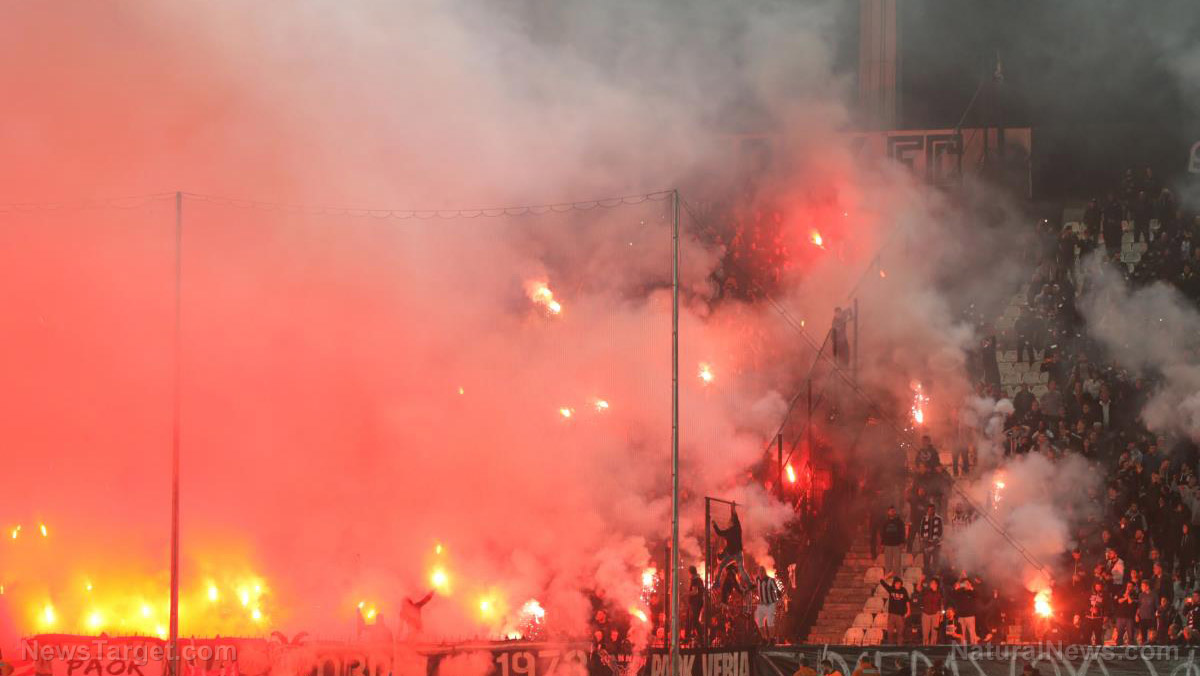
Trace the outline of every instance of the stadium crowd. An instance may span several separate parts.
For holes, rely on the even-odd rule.
[[[1072,549],[1061,561],[1051,562],[1053,612],[1035,613],[1035,600],[1028,591],[995,588],[979,577],[950,569],[938,555],[944,530],[975,518],[970,508],[958,504],[949,524],[943,523],[955,475],[970,473],[972,453],[969,433],[954,441],[953,462],[946,466],[927,438],[917,453],[906,497],[907,523],[894,512],[875,514],[872,531],[884,548],[889,620],[887,642],[962,643],[1007,641],[1010,627],[1023,626],[1023,635],[1012,640],[1043,640],[1085,644],[1200,644],[1200,590],[1196,568],[1200,555],[1200,482],[1197,477],[1198,448],[1191,440],[1153,433],[1139,415],[1156,386],[1156,374],[1136,373],[1112,359],[1089,334],[1075,300],[1096,272],[1081,263],[1099,257],[1133,286],[1164,282],[1200,306],[1200,216],[1185,211],[1148,169],[1141,174],[1128,170],[1120,186],[1103,200],[1090,200],[1078,223],[1039,222],[1032,254],[1036,266],[1018,316],[1009,330],[998,330],[995,322],[980,322],[982,342],[968,365],[981,397],[1012,402],[1004,423],[1003,455],[1039,453],[1056,462],[1073,453],[1084,457],[1102,472],[1102,487],[1091,497],[1097,513],[1073,515],[1080,525],[1072,535]],[[1032,389],[1027,381],[1006,386],[1001,373],[1001,350],[1014,351],[1044,385]],[[909,589],[900,577],[900,550],[921,552],[922,577]]]

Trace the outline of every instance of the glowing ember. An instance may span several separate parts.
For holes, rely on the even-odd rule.
[[[93,591],[93,586],[91,582],[89,581],[85,583],[85,590],[89,592]]]
[[[709,364],[705,363],[701,363],[699,366],[698,378],[705,384],[710,384],[714,379],[714,374]]]
[[[824,243],[822,235],[817,231],[813,229],[810,239],[814,245],[820,248],[824,248]]]
[[[1051,593],[1049,589],[1043,589],[1036,594],[1034,602],[1034,610],[1037,615],[1044,618],[1050,618],[1053,614],[1053,608],[1050,601]]]
[[[11,530],[11,539],[17,539],[21,530],[21,526],[19,525]]]
[[[44,607],[41,616],[43,623],[47,626],[53,626],[56,622],[56,613],[54,607],[48,603]]]
[[[786,479],[790,483],[795,483],[797,479],[796,473],[792,465],[790,463],[785,466]]]
[[[42,536],[44,537],[48,537],[48,531],[46,526],[43,522],[43,524],[40,524],[40,531]]]
[[[566,407],[558,409],[560,414],[564,419],[570,419],[574,413],[574,409]]]
[[[464,388],[460,386],[458,389],[458,394],[461,395],[465,395],[465,390]]]
[[[599,399],[594,403],[595,409],[599,412],[603,412],[609,409],[609,403],[605,400]]]
[[[439,543],[435,545],[435,552],[437,555],[441,555],[443,551],[443,545]]]
[[[557,315],[561,314],[563,308],[560,302],[555,299],[554,294],[545,282],[526,282],[526,289],[531,300],[536,304],[545,308],[548,314],[553,315]]]
[[[887,275],[885,271],[881,268],[879,271],[879,276],[882,278],[886,279]]]
[[[639,620],[644,623],[647,623],[649,620],[647,614],[643,610],[639,608],[634,607],[630,609],[631,615]]]

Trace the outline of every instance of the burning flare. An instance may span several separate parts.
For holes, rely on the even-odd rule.
[[[530,298],[534,303],[543,307],[549,315],[556,316],[561,314],[563,308],[560,302],[555,299],[554,294],[545,282],[538,281],[526,282],[526,289]]]
[[[790,463],[785,466],[786,478],[789,483],[796,483],[797,479],[795,470]]]
[[[714,374],[709,364],[705,363],[701,363],[699,366],[698,376],[703,384],[710,384],[714,379]]]
[[[822,236],[820,232],[814,229],[811,234],[810,238],[813,244],[819,248],[824,248],[824,241]]]
[[[914,423],[918,426],[923,426],[926,421],[926,411],[929,401],[929,397],[924,394],[922,385],[918,382],[913,384],[914,394],[914,398],[911,410]]]
[[[431,585],[439,592],[445,593],[449,584],[449,579],[447,574],[442,568],[436,568],[431,574]]]
[[[1051,590],[1047,588],[1040,591],[1035,595],[1034,606],[1034,611],[1039,617],[1046,618],[1052,617],[1053,613],[1053,608],[1051,602]]]

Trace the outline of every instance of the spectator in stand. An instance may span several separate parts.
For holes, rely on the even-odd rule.
[[[1153,591],[1148,581],[1142,580],[1136,604],[1135,622],[1137,642],[1142,645],[1148,644],[1153,638],[1153,633],[1156,623],[1156,613],[1158,605],[1158,597]]]
[[[1049,426],[1053,428],[1057,426],[1059,420],[1061,420],[1064,414],[1064,404],[1062,394],[1058,389],[1058,384],[1053,377],[1047,383],[1047,390],[1042,396],[1039,402],[1043,417]]]
[[[871,657],[863,653],[860,657],[852,676],[880,676],[880,673],[871,660]]]
[[[891,505],[887,511],[887,517],[881,528],[881,539],[884,555],[884,575],[900,575],[902,571],[902,549],[906,541],[906,524],[899,516],[895,507]]]
[[[906,619],[911,615],[911,599],[907,589],[903,586],[903,580],[898,575],[893,578],[890,587],[882,578],[879,583],[888,593],[886,633],[885,642],[897,645],[904,645],[904,631]]]
[[[1184,610],[1185,622],[1184,636],[1189,643],[1194,643],[1200,640],[1200,590],[1196,590],[1188,600]]]
[[[688,614],[685,628],[692,637],[699,636],[705,599],[705,582],[699,574],[696,566],[689,566],[689,583],[687,595],[687,608]]]
[[[928,470],[937,470],[941,465],[939,453],[933,445],[930,436],[924,434],[921,439],[923,444],[917,451],[915,459],[915,464]]]
[[[1153,215],[1154,208],[1145,191],[1140,191],[1130,210],[1133,223],[1134,242],[1150,242],[1150,221]]]
[[[1014,410],[1012,415],[1017,418],[1023,417],[1030,409],[1035,398],[1029,387],[1028,383],[1022,382],[1012,400]]]
[[[963,633],[964,642],[970,646],[978,642],[976,622],[977,605],[977,595],[973,584],[967,576],[963,575],[955,585],[952,600],[953,606],[958,616]]]
[[[980,617],[983,627],[981,631],[981,642],[992,645],[1004,643],[1007,637],[1008,623],[1008,608],[1006,600],[1002,597],[998,588],[994,588],[984,603],[980,604]]]
[[[1128,582],[1123,585],[1123,590],[1114,594],[1113,605],[1113,614],[1115,621],[1115,633],[1114,637],[1116,645],[1131,645],[1134,631],[1134,621],[1137,610],[1136,599],[1137,593],[1132,582]]]
[[[1102,227],[1105,246],[1109,256],[1118,255],[1121,249],[1122,227],[1122,222],[1124,215],[1124,210],[1113,194],[1109,193],[1102,210]]]
[[[997,339],[994,331],[990,331],[986,336],[982,342],[980,350],[980,355],[985,382],[997,388],[1001,387],[1001,379],[998,366],[997,347]]]
[[[921,640],[924,645],[936,645],[938,641],[939,625],[944,606],[943,598],[937,577],[928,580],[928,586],[923,589],[919,596],[919,604],[921,611]]]
[[[1134,536],[1131,542],[1126,546],[1126,561],[1127,569],[1143,574],[1149,570],[1149,544],[1146,540],[1144,531],[1139,528],[1134,532]]]
[[[1082,220],[1086,234],[1090,238],[1099,236],[1101,223],[1101,212],[1097,198],[1090,199],[1085,208]]]
[[[940,551],[944,530],[942,517],[937,514],[934,503],[930,502],[926,509],[926,513],[921,522],[920,530],[923,558],[923,568],[926,575],[936,575],[939,569],[940,561]]]
[[[758,628],[763,639],[769,644],[773,644],[776,639],[775,633],[777,604],[781,596],[779,584],[775,578],[769,575],[766,568],[760,566],[757,580],[758,604],[755,613],[755,623]]]
[[[792,676],[817,676],[817,671],[810,666],[810,662],[808,656],[801,653],[798,658],[798,667]]]
[[[1125,565],[1123,560],[1119,558],[1114,548],[1110,547],[1105,552],[1104,572],[1112,577],[1114,586],[1124,585]]]
[[[1035,319],[1032,312],[1028,306],[1023,306],[1014,326],[1016,345],[1017,362],[1022,361],[1026,353],[1028,357],[1028,363],[1032,366],[1035,360],[1034,347],[1034,341],[1037,330]]]
[[[949,607],[945,610],[943,618],[938,631],[939,639],[939,643],[946,644],[964,644],[964,632],[960,620],[954,607]]]
[[[1109,617],[1108,608],[1109,599],[1102,582],[1098,581],[1093,585],[1093,590],[1088,599],[1088,608],[1083,619],[1083,631],[1086,644],[1104,644],[1104,627]]]
[[[1178,560],[1177,567],[1184,583],[1190,586],[1194,581],[1194,569],[1200,549],[1200,543],[1192,533],[1190,523],[1184,522],[1179,526],[1182,534],[1178,546]]]
[[[720,528],[715,519],[711,522],[716,533],[724,540],[725,544],[718,561],[717,573],[718,577],[727,569],[732,569],[736,574],[736,580],[740,590],[749,585],[749,574],[745,567],[744,559],[742,530],[735,504],[730,504],[730,525],[724,529]],[[747,580],[743,585],[742,579]]]
[[[1155,611],[1155,628],[1153,640],[1157,643],[1163,644],[1170,633],[1170,626],[1178,622],[1177,614],[1169,602],[1168,598],[1160,595],[1157,607]]]

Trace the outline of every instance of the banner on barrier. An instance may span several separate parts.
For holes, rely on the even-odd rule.
[[[843,676],[852,676],[864,656],[884,676],[1018,676],[1029,664],[1044,676],[1200,676],[1194,649],[1189,646],[1082,646],[1059,644],[1034,645],[897,647],[819,646],[768,648],[725,648],[706,651],[686,650],[681,656],[681,673],[687,676],[791,676],[799,669],[802,655],[818,673],[824,673],[822,663]],[[464,662],[473,662],[478,670],[489,664],[491,670],[470,672],[500,676],[670,676],[669,654],[657,648],[644,654],[601,657],[589,652],[587,645],[554,646],[540,645],[483,647],[473,652],[455,652],[429,657],[427,676],[449,676],[460,673]],[[571,659],[554,659],[569,654]]]

